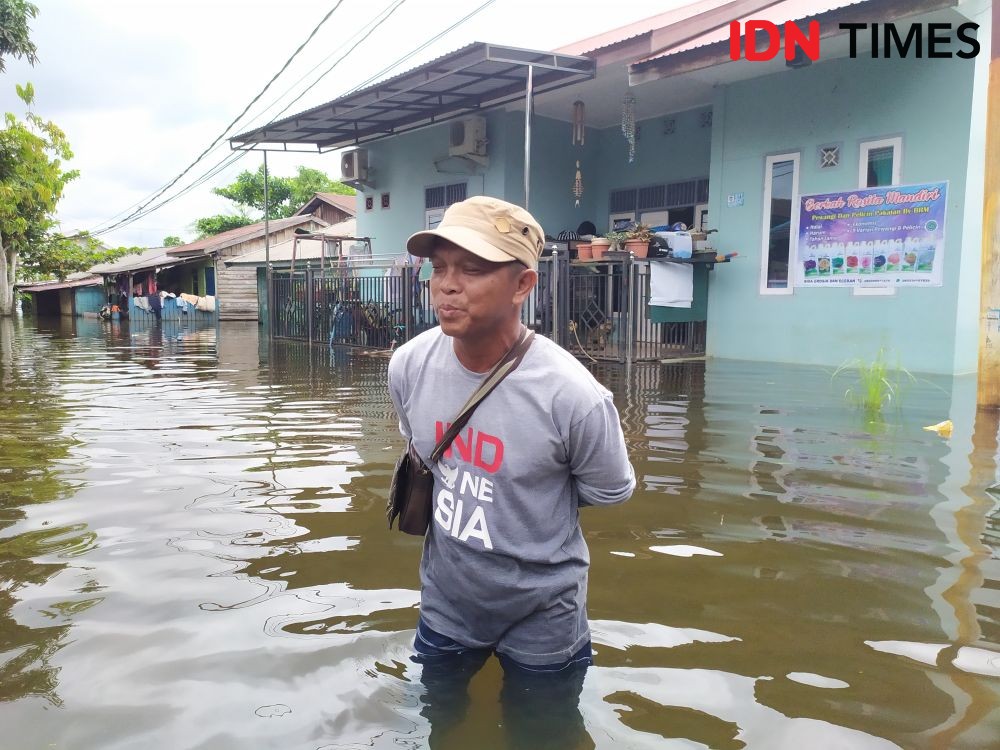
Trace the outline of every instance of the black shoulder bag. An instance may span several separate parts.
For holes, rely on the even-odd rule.
[[[431,470],[419,456],[411,439],[396,464],[390,487],[386,513],[390,529],[398,516],[398,530],[415,535],[425,535],[432,514],[434,478]],[[435,447],[429,459],[432,465],[437,462],[471,417],[478,404],[489,395],[510,372],[517,368],[530,347],[535,333],[525,328],[519,340],[505,355],[490,372],[478,389],[473,393]]]

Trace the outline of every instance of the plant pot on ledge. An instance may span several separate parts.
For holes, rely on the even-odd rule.
[[[611,246],[611,241],[606,238],[594,238],[591,243],[591,249],[594,261],[602,259]]]
[[[634,254],[636,258],[647,258],[649,241],[638,239],[628,239],[625,244],[625,250]]]
[[[576,245],[577,257],[578,260],[591,260],[593,257],[591,243],[587,242],[580,242]]]

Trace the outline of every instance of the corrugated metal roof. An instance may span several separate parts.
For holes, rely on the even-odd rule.
[[[125,272],[131,272],[153,268],[173,266],[183,262],[183,259],[172,257],[167,254],[168,248],[151,248],[139,254],[124,256],[113,262],[95,265],[90,270],[91,274],[112,275]]]
[[[183,245],[168,249],[167,254],[171,256],[180,256],[207,255],[225,248],[263,236],[265,232],[265,222],[260,222],[224,232]],[[304,214],[270,221],[268,231],[272,233],[313,221],[323,226],[328,225],[325,221],[311,214]]]
[[[357,224],[354,218],[328,226],[320,231],[311,233],[312,236],[321,235],[329,237],[348,238],[352,239],[356,238]],[[322,241],[300,238],[298,246],[295,250],[296,260],[320,259],[322,253]],[[294,240],[289,240],[269,247],[269,255],[271,263],[279,263],[291,261]],[[267,253],[263,250],[258,250],[227,262],[226,265],[264,265]]]
[[[234,147],[248,149],[274,147],[278,150],[301,150],[309,146],[321,152],[369,142],[516,101],[523,97],[529,66],[534,66],[533,90],[538,94],[593,77],[595,64],[588,58],[544,51],[528,50],[476,42],[417,67],[309,110],[233,137],[229,141]]]
[[[733,5],[732,0],[700,0],[636,22],[560,47],[556,51],[564,54],[585,55],[594,55],[607,49],[673,25],[726,5]]]
[[[35,293],[39,292],[54,291],[62,289],[99,285],[103,282],[102,277],[86,272],[82,272],[69,275],[65,280],[53,280],[49,281],[33,282],[25,284],[17,284],[16,288],[23,292]]]
[[[357,196],[322,192],[317,192],[312,199],[311,199],[297,211],[295,215],[301,215],[312,211],[307,211],[317,200],[325,202],[353,216],[357,214]]]
[[[871,0],[783,0],[770,6],[751,13],[738,16],[731,19],[744,24],[749,20],[763,20],[770,21],[780,26],[786,22],[803,20],[848,6],[865,4]],[[729,41],[730,32],[728,24],[708,31],[687,42],[638,60],[633,64],[636,65],[712,44]]]

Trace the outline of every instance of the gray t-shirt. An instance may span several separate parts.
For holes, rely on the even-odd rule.
[[[579,523],[579,506],[616,504],[628,499],[636,484],[612,396],[572,355],[542,336],[537,336],[521,364],[479,406],[434,471],[434,512],[421,558],[421,615],[429,627],[468,646],[494,648],[525,664],[549,664],[567,660],[587,641],[586,592],[589,555]],[[485,377],[465,368],[454,353],[453,340],[434,327],[396,350],[389,364],[390,392],[400,419],[400,430],[426,461],[453,418]]]

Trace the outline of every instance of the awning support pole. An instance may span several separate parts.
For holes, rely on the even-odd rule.
[[[269,249],[270,236],[269,233],[269,180],[267,158],[267,151],[263,151],[263,158],[264,195],[265,255],[266,283],[266,299],[268,331],[270,332],[273,319],[272,290],[272,272],[270,260]],[[293,253],[292,267],[294,271],[294,251]]]
[[[525,102],[525,139],[524,170],[524,207],[527,211],[529,207],[530,189],[531,145],[531,126],[533,103],[533,66],[529,65],[527,67]]]

